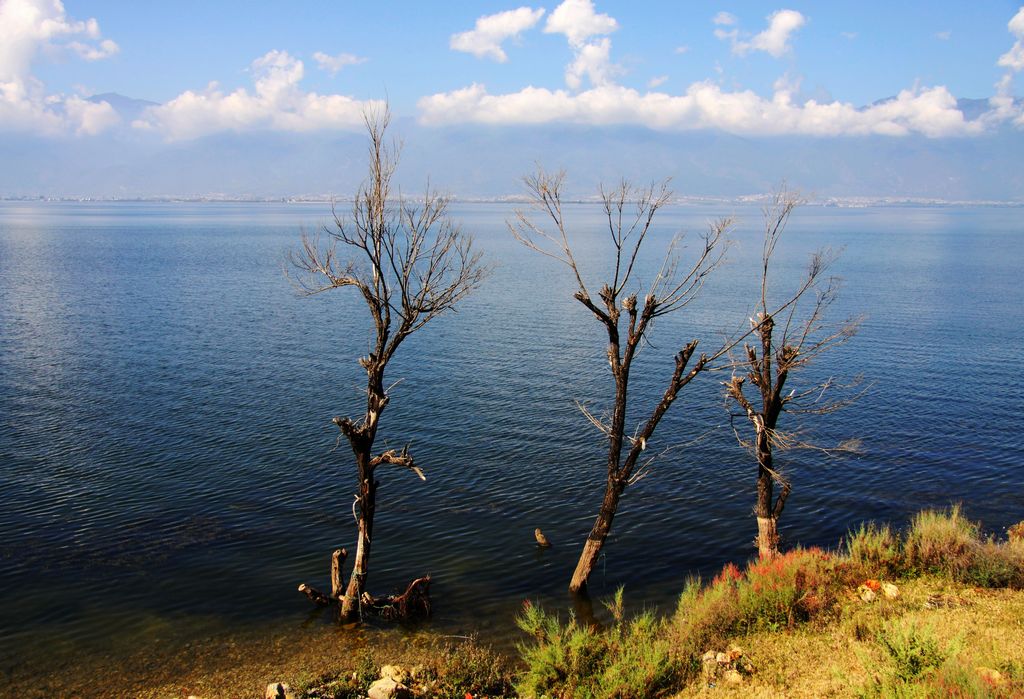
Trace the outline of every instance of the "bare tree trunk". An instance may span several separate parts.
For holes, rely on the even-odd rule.
[[[779,539],[777,528],[777,519],[771,516],[765,517],[758,515],[757,519],[758,527],[757,543],[759,556],[762,560],[772,559],[778,555],[779,551],[778,547]]]
[[[779,553],[779,537],[777,529],[777,518],[773,516],[770,504],[770,493],[772,488],[770,474],[766,479],[762,468],[762,475],[759,475],[758,484],[758,501],[757,514],[758,533],[756,542],[760,559],[772,559]],[[764,489],[763,482],[767,479],[768,500],[769,504],[766,508],[762,504],[763,500],[762,493]]]
[[[357,461],[361,478],[359,496],[357,503],[358,515],[358,534],[357,547],[352,571],[342,604],[341,618],[346,621],[358,620],[359,616],[359,602],[366,588],[371,545],[377,484],[373,478],[373,473],[369,463],[370,459],[369,450],[357,452]]]
[[[601,509],[595,521],[576,566],[569,588],[574,593],[582,591],[586,588],[587,582],[610,530],[624,486],[624,484],[613,476],[609,476]]]
[[[758,492],[756,512],[758,527],[757,547],[761,558],[773,558],[779,554],[780,537],[778,533],[777,522],[782,513],[791,489],[791,484],[786,480],[779,479],[780,489],[773,499],[775,481],[779,476],[774,470],[772,446],[768,431],[760,428],[757,434],[757,441],[755,447],[759,466],[758,471]],[[769,429],[774,429],[774,422]]]

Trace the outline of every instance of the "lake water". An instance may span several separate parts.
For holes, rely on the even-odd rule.
[[[0,675],[44,658],[75,657],[146,644],[168,650],[202,635],[272,627],[296,632],[329,625],[295,589],[299,581],[325,587],[331,549],[354,546],[353,468],[330,417],[361,414],[361,370],[354,361],[368,350],[365,310],[350,289],[300,298],[283,273],[285,254],[330,214],[323,204],[0,203]],[[574,406],[577,398],[600,411],[610,388],[601,329],[575,300],[564,269],[515,243],[504,228],[513,206],[463,204],[452,209],[494,266],[490,279],[454,314],[431,323],[402,348],[388,375],[397,381],[380,436],[394,446],[408,442],[427,475],[425,484],[403,471],[383,471],[369,588],[383,594],[428,571],[434,577],[435,630],[505,641],[515,635],[511,619],[525,597],[566,608],[568,579],[599,504],[604,481],[602,441]],[[869,390],[843,412],[805,423],[821,443],[860,437],[864,453],[834,460],[815,452],[790,452],[782,461],[795,486],[781,524],[786,543],[836,546],[847,529],[869,518],[902,523],[917,509],[958,502],[996,534],[1024,517],[1023,446],[1024,215],[1021,208],[802,208],[795,214],[779,250],[773,279],[779,292],[795,284],[811,251],[824,245],[845,250],[833,269],[846,280],[832,317],[867,316],[857,338],[823,357],[807,378],[865,376]],[[631,604],[670,608],[685,579],[752,555],[754,468],[729,428],[718,374],[708,374],[686,389],[658,430],[652,449],[670,448],[650,476],[628,489],[591,589],[600,596],[624,584]],[[719,215],[738,217],[728,261],[691,307],[657,325],[634,370],[632,421],[639,420],[662,392],[675,351],[695,336],[708,348],[746,322],[756,290],[761,220],[757,207],[726,205],[666,208],[647,247],[654,254],[678,231],[698,232]],[[583,266],[592,272],[607,261],[599,209],[575,204],[568,213]],[[556,546],[541,552],[533,544],[533,528],[541,527]]]

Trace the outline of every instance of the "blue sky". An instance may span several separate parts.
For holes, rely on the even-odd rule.
[[[0,83],[8,87],[0,106],[0,128],[86,136],[120,126],[153,131],[174,141],[225,130],[356,129],[355,115],[366,101],[388,97],[395,112],[430,125],[458,123],[626,123],[667,130],[712,128],[739,133],[769,134],[922,133],[931,137],[972,135],[985,129],[956,121],[949,99],[1019,95],[1019,72],[1024,66],[1024,9],[1017,2],[818,2],[634,2],[571,0],[561,3],[472,2],[395,2],[374,4],[349,2],[225,2],[127,3],[108,0],[0,0]],[[177,106],[130,124],[75,99],[107,91]],[[851,110],[903,93],[895,110],[863,117]],[[1020,113],[1005,106],[997,121],[1023,124]],[[240,89],[249,105],[228,105],[223,100]],[[266,89],[264,104],[256,104],[262,75]]]
[[[252,61],[272,49],[285,50],[312,65],[314,52],[355,54],[368,60],[333,76],[309,70],[309,89],[350,93],[363,98],[379,97],[385,89],[399,108],[412,109],[419,96],[480,81],[506,92],[529,84],[559,87],[562,67],[572,54],[562,37],[534,29],[507,43],[508,63],[501,64],[449,49],[449,36],[472,27],[477,18],[523,6],[515,2],[392,2],[388,3],[298,2],[284,10],[280,2],[216,2],[136,3],[73,1],[64,3],[68,15],[78,19],[96,18],[105,36],[119,43],[120,53],[104,61],[40,61],[37,74],[57,91],[73,91],[76,84],[163,102],[215,79],[232,88],[247,84],[246,70]],[[1006,24],[1018,9],[1012,2],[991,1],[978,3],[826,2],[811,3],[595,2],[595,10],[615,18],[620,27],[612,34],[614,59],[627,65],[623,82],[642,88],[651,77],[668,76],[665,86],[680,89],[694,81],[717,77],[720,66],[725,80],[760,91],[767,90],[784,71],[800,72],[811,89],[825,91],[839,99],[863,105],[915,84],[946,85],[956,96],[987,97],[1001,74],[995,60],[1013,43]],[[808,21],[793,37],[791,52],[780,60],[761,52],[742,57],[732,53],[728,44],[714,37],[712,18],[724,8],[748,31],[761,31],[769,14],[783,8],[798,10]],[[534,3],[528,7],[553,9],[558,3]]]

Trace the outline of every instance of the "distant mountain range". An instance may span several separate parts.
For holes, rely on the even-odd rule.
[[[419,191],[429,175],[433,184],[462,198],[500,198],[521,194],[520,177],[542,162],[546,168],[566,168],[570,197],[592,196],[598,184],[626,177],[639,182],[670,176],[677,194],[701,197],[733,197],[770,191],[782,181],[817,198],[856,197],[899,199],[1024,201],[1023,130],[1005,126],[981,136],[937,139],[916,136],[812,137],[806,136],[746,137],[718,131],[664,132],[633,126],[587,126],[560,124],[512,127],[476,125],[425,127],[408,118],[395,120],[393,131],[405,141],[399,178],[404,191]],[[152,102],[109,93],[89,97],[92,102],[107,102],[122,116],[123,127],[96,137],[50,139],[0,133],[0,196],[77,196],[111,198],[196,196],[276,198],[315,194],[348,196],[362,179],[365,150],[363,134],[341,132],[289,133],[273,132],[223,133],[192,141],[170,142],[130,126]],[[986,99],[961,99],[958,103],[966,118],[975,119],[990,108]]]

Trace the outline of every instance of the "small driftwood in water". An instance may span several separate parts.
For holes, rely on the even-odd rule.
[[[551,547],[551,543],[543,533],[540,528],[536,528],[534,533],[537,544],[543,548]]]
[[[430,575],[413,580],[402,594],[376,598],[365,591],[361,599],[364,610],[369,610],[388,620],[406,620],[429,617],[431,613],[431,606],[429,593]]]
[[[341,548],[333,552],[331,564],[331,596],[327,595],[313,587],[304,583],[298,586],[298,591],[304,594],[317,606],[327,606],[339,604],[345,589],[343,575],[343,566],[347,556],[347,549]]]
[[[331,574],[331,597],[338,600],[344,592],[345,588],[342,572],[343,566],[347,556],[347,550],[343,548],[334,551],[332,555]]]
[[[327,606],[338,603],[337,599],[328,596],[316,589],[304,583],[298,586],[298,591],[306,595],[312,602],[318,606]]]

